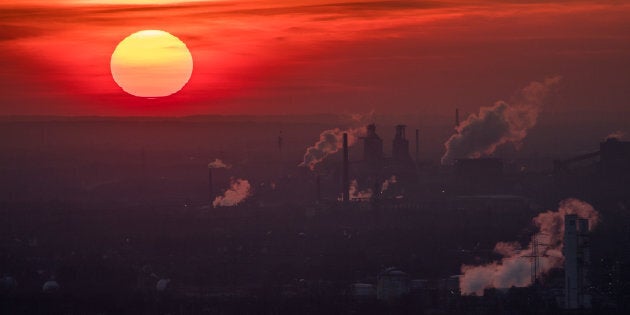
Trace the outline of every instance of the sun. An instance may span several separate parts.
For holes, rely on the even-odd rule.
[[[185,43],[178,38],[167,32],[159,30],[142,30],[128,36],[119,43],[112,54],[110,65],[113,79],[125,92],[138,97],[153,98],[171,95],[181,90],[190,79],[193,69],[193,63],[192,56]]]

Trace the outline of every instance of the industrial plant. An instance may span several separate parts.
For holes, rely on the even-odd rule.
[[[24,135],[20,142],[4,142],[3,155],[1,294],[3,313],[32,313],[50,309],[49,313],[254,314],[336,313],[397,314],[623,314],[629,310],[630,255],[617,244],[627,244],[630,227],[629,201],[630,143],[616,137],[589,144],[599,151],[531,159],[501,151],[492,143],[459,156],[470,132],[465,129],[479,121],[460,121],[457,111],[454,131],[444,147],[430,148],[436,132],[423,125],[393,121],[377,124],[378,120],[340,124],[257,122],[250,125],[178,120],[167,122],[106,121],[88,126],[81,121],[3,123],[2,128]],[[446,159],[441,158],[444,149],[451,150]],[[221,134],[226,138],[197,136]],[[30,134],[23,130],[42,130]]]

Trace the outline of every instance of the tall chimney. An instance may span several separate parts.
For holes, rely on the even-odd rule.
[[[213,190],[213,183],[212,172],[212,168],[209,167],[208,170],[208,194],[210,203],[212,203],[214,201]]]
[[[343,133],[343,149],[342,182],[342,199],[345,204],[349,201],[349,163],[348,140],[348,136],[347,133]]]
[[[321,187],[320,176],[318,173],[316,176],[316,200],[318,204],[321,200]]]
[[[277,142],[278,144],[278,148],[281,153],[282,153],[283,145],[283,139],[282,130],[280,130]]]
[[[419,163],[419,129],[416,129],[415,138],[415,147],[416,145],[415,159],[416,163]]]
[[[455,126],[457,129],[460,125],[459,113],[459,109],[457,108],[456,107],[455,114]]]

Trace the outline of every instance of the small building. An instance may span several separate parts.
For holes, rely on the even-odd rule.
[[[57,292],[60,288],[60,286],[57,281],[51,279],[51,280],[45,282],[42,287],[42,291],[46,293],[48,293]]]
[[[350,296],[354,298],[355,299],[362,300],[371,299],[376,297],[376,290],[373,284],[359,283],[355,283],[350,286]]]
[[[389,268],[378,274],[377,285],[377,299],[390,302],[401,298],[410,293],[410,286],[411,288],[410,278],[408,274],[396,268]]]

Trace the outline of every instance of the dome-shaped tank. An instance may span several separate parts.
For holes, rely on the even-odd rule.
[[[60,286],[57,281],[53,280],[48,280],[50,281],[47,281],[43,284],[42,289],[43,292],[55,292],[59,290],[60,288]]]

